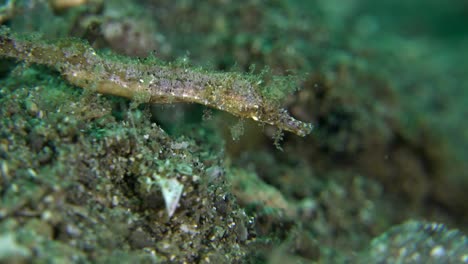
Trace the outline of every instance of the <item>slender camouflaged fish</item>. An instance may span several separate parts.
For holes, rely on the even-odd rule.
[[[196,103],[231,113],[242,118],[250,118],[256,121],[276,126],[280,129],[292,132],[300,136],[304,136],[310,133],[313,125],[295,119],[261,92],[265,89],[265,84],[259,78],[232,72],[212,72],[194,69],[178,65],[164,64],[155,60],[144,61],[115,56],[97,54],[92,47],[80,40],[72,39],[67,39],[54,42],[47,42],[13,34],[3,27],[0,31],[0,56],[14,58],[21,61],[49,66],[57,70],[71,83],[82,88],[91,89],[103,94],[110,94],[150,103]],[[274,88],[274,84],[268,85]]]

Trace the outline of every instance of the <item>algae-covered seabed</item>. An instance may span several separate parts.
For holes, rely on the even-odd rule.
[[[284,98],[283,105],[299,120],[314,123],[314,132],[303,138],[286,132],[282,135],[273,128],[196,105],[150,105],[75,88],[51,68],[0,58],[0,262],[29,263],[88,263],[164,262],[194,263],[468,263],[467,221],[468,217],[468,106],[468,29],[468,6],[465,1],[373,1],[369,0],[263,1],[168,1],[52,1],[3,1],[0,22],[16,33],[36,34],[37,38],[49,40],[71,36],[87,40],[96,50],[143,58],[151,53],[159,59],[187,67],[203,67],[209,71],[233,71],[260,74],[292,75],[299,76],[298,91]]]

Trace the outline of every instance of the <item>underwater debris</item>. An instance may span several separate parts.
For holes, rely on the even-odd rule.
[[[368,250],[362,255],[362,260],[357,263],[468,263],[468,238],[462,233],[455,229],[448,229],[444,224],[425,222],[421,222],[412,220],[398,226],[393,227],[388,231],[373,240]]]
[[[169,179],[163,178],[158,175],[154,174],[152,178],[156,179],[161,189],[165,203],[167,213],[169,218],[171,218],[175,211],[179,203],[180,198],[182,194],[183,188],[184,186],[178,180],[173,178]]]
[[[253,76],[230,72],[212,72],[189,68],[185,65],[164,64],[157,60],[150,57],[145,60],[133,60],[128,58],[99,54],[85,42],[72,39],[64,39],[53,43],[12,34],[7,28],[1,28],[0,33],[0,56],[14,58],[20,61],[44,65],[54,68],[61,73],[64,78],[74,85],[101,93],[129,98],[142,103],[195,103],[225,111],[242,118],[250,118],[256,121],[269,124],[304,137],[312,131],[312,125],[295,119],[285,110],[279,107],[275,99],[269,98],[267,89],[281,89],[282,82],[274,82],[278,78],[273,78],[272,83],[263,81],[260,76]]]
[[[13,234],[11,233],[7,233],[5,234],[1,234],[0,237],[0,261],[4,261],[13,258],[26,257],[31,255],[31,253],[28,248],[24,247],[21,245],[17,244],[17,242]]]

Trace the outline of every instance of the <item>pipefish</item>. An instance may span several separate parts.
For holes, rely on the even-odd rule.
[[[4,27],[0,31],[0,56],[13,58],[28,63],[44,65],[56,69],[68,81],[72,84],[85,89],[92,89],[99,93],[119,96],[143,102],[159,104],[176,103],[196,103],[227,112],[242,118],[250,118],[258,122],[269,124],[304,137],[312,131],[312,124],[300,121],[291,116],[286,110],[270,100],[261,92],[265,85],[260,78],[253,78],[244,74],[233,72],[213,72],[186,67],[175,64],[164,64],[153,59],[149,59],[145,61],[117,56],[99,54],[88,44],[78,39],[65,39],[49,42],[14,34]]]

